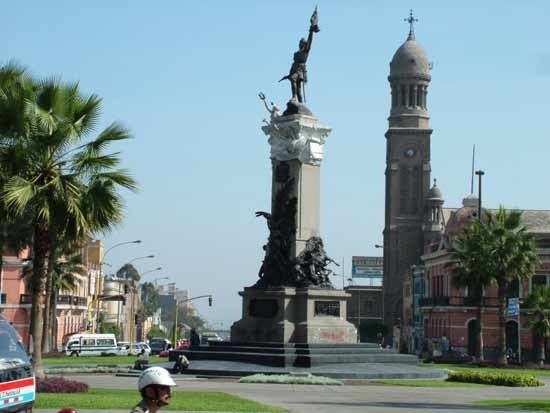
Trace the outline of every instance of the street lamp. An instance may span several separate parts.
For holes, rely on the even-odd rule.
[[[105,258],[110,251],[120,246],[130,244],[139,244],[143,241],[139,240],[132,241],[122,242],[114,245],[108,249],[104,253],[102,258],[101,256],[100,267],[99,281],[97,284],[96,298],[97,302],[96,307],[96,318],[95,331],[97,334],[98,330],[100,308],[100,294],[102,286],[102,278],[103,274],[102,270]]]
[[[178,336],[178,308],[180,304],[194,300],[202,298],[208,298],[208,303],[211,308],[213,302],[213,298],[211,294],[206,294],[208,295],[203,295],[190,298],[182,300],[178,302],[177,297],[176,297],[174,321],[173,334],[173,344],[174,348],[176,347]]]
[[[155,290],[157,286],[157,281],[160,280],[169,280],[169,277],[158,277],[153,280],[154,286],[155,284]]]
[[[482,176],[484,175],[484,171],[482,170],[478,170],[474,172],[476,173],[474,174],[478,175],[478,219],[481,220],[482,206]]]
[[[153,268],[155,269],[148,270],[140,274],[141,279],[142,278],[147,274],[153,272],[162,270],[162,267],[156,267],[158,268]]]
[[[127,264],[130,264],[135,261],[142,259],[150,258],[154,258],[156,256],[154,255],[146,255],[148,256],[143,256],[134,258],[127,262]]]

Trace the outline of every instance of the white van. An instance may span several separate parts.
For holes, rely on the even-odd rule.
[[[118,349],[116,339],[114,334],[90,334],[84,333],[82,334],[74,334],[69,338],[65,347],[65,355],[70,356],[87,356],[114,355],[118,355]]]

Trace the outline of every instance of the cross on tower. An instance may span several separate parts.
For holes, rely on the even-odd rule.
[[[404,19],[404,21],[409,23],[410,25],[410,29],[408,37],[408,40],[414,39],[415,38],[414,31],[414,22],[418,22],[418,19],[413,16],[413,11],[414,10],[410,9],[410,13],[409,17]]]

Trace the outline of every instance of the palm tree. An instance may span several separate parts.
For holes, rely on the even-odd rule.
[[[522,213],[518,211],[507,212],[502,206],[495,214],[488,213],[486,225],[486,241],[489,248],[485,263],[485,269],[487,273],[498,284],[499,316],[498,364],[507,364],[506,353],[506,321],[507,301],[510,285],[515,281],[519,282],[533,275],[538,258],[533,237],[522,223]]]
[[[25,101],[32,91],[26,81],[25,68],[14,62],[10,62],[0,68],[0,154],[4,155],[0,160],[0,193],[13,171],[8,163],[1,161],[5,157],[14,157],[18,155],[10,150],[10,144],[14,138],[23,134],[26,126],[23,121]],[[7,209],[5,203],[0,200],[0,274],[2,271],[3,255],[7,247],[17,253],[30,244],[31,240],[28,222],[25,218],[15,218]]]
[[[28,213],[32,217],[33,237],[33,272],[30,283],[33,350],[33,364],[38,377],[43,376],[41,351],[42,333],[42,320],[41,307],[48,270],[48,260],[54,248],[54,235],[61,230],[66,238],[77,240],[99,231],[107,231],[123,218],[121,197],[116,191],[120,187],[135,190],[136,184],[127,171],[117,169],[120,161],[117,153],[106,154],[105,149],[113,142],[130,138],[128,131],[118,124],[113,123],[100,133],[95,139],[82,143],[85,138],[92,133],[99,116],[101,99],[95,95],[83,96],[78,89],[78,84],[62,84],[59,80],[51,79],[32,86],[33,94],[25,100],[23,134],[17,135],[7,147],[10,152],[21,155],[12,158],[0,155],[0,162],[8,162],[9,167],[16,172],[9,177],[0,195],[0,199],[15,216],[22,216]]]
[[[484,242],[484,232],[486,229],[479,220],[475,220],[470,226],[465,228],[463,233],[452,241],[452,246],[450,250],[452,261],[450,265],[452,273],[452,281],[455,287],[460,288],[468,288],[471,296],[473,297],[477,307],[476,326],[476,334],[477,338],[476,349],[476,356],[479,361],[483,361],[484,357],[482,311],[483,313],[483,300],[484,288],[488,286],[492,281],[488,273],[484,271],[485,258],[488,254],[488,244]]]
[[[545,338],[550,336],[550,288],[541,286],[535,289],[526,299],[523,306],[528,309],[529,320],[528,325],[540,339],[539,344],[539,350],[538,359],[540,367],[544,367],[544,362],[546,357],[545,352]]]
[[[54,321],[57,313],[57,302],[60,291],[74,291],[81,282],[75,275],[87,276],[87,270],[83,263],[82,257],[79,253],[67,252],[61,255],[61,258],[57,259],[53,267],[52,274],[52,283],[51,293],[49,297],[49,316],[45,310],[46,320],[44,324],[44,334],[49,334],[52,340],[49,340],[49,348],[54,343],[57,332]]]
[[[78,285],[79,281],[76,275],[86,275],[87,271],[83,264],[81,255],[72,250],[72,246],[61,241],[55,243],[56,246],[49,257],[48,270],[46,285],[42,346],[42,352],[45,353],[49,352],[55,342],[56,333],[54,320],[56,319],[57,301],[60,290],[70,291],[75,289]]]

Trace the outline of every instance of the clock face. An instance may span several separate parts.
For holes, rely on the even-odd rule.
[[[416,152],[414,148],[409,148],[407,149],[406,149],[404,153],[406,157],[410,157],[409,158],[414,156]]]

